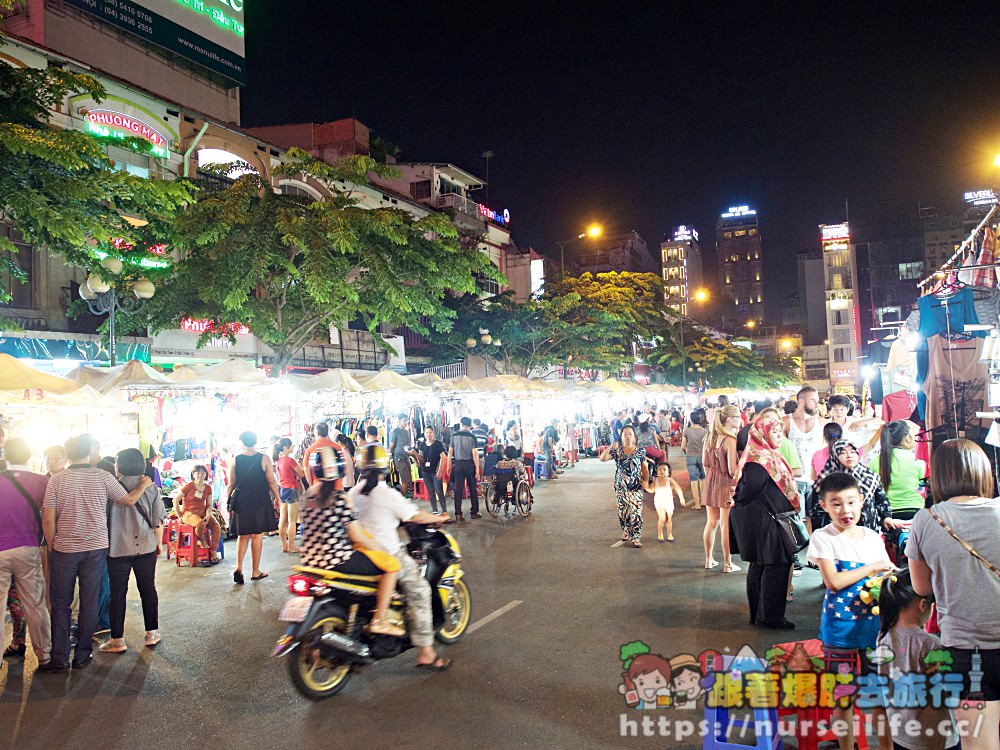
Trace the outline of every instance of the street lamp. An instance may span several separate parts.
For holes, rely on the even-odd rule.
[[[565,278],[565,271],[564,252],[565,246],[578,240],[586,238],[595,239],[603,234],[603,227],[598,224],[591,224],[586,231],[579,234],[575,237],[562,241],[555,242],[560,247],[561,270],[561,278]]]
[[[90,273],[80,286],[79,291],[81,298],[85,300],[91,313],[95,315],[108,315],[109,335],[109,363],[113,368],[116,364],[116,353],[115,316],[118,311],[128,314],[137,313],[155,293],[155,284],[143,276],[132,281],[120,275],[124,265],[119,259],[109,256],[103,260],[101,266],[113,277],[110,283],[95,273]]]
[[[502,345],[501,339],[492,337],[488,329],[479,329],[480,337],[478,340],[472,336],[466,339],[465,343],[467,348],[471,351],[481,344],[484,350],[482,355],[484,359],[485,365],[486,375],[489,376],[489,352],[487,348],[491,346],[498,348]]]
[[[756,325],[756,321],[751,319],[747,321],[746,326],[749,329],[754,329]]]
[[[684,348],[684,325],[685,317],[682,315],[680,323],[681,327],[680,332],[680,346],[682,355],[681,370],[681,380],[684,381],[684,369],[686,361],[686,352]],[[705,289],[699,289],[694,294],[692,300],[699,303],[703,303],[707,301],[709,297],[709,292]]]

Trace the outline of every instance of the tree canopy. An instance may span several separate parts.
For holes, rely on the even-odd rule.
[[[400,208],[364,209],[349,188],[339,190],[336,185],[366,185],[369,172],[391,175],[392,170],[366,156],[352,156],[333,164],[322,163],[300,149],[290,149],[287,163],[277,173],[315,178],[328,186],[332,195],[320,201],[279,193],[252,171],[229,185],[203,189],[197,201],[177,217],[172,241],[180,256],[170,281],[132,322],[132,326],[147,325],[153,332],[175,327],[187,316],[210,320],[203,338],[230,335],[234,324],[242,324],[275,352],[274,373],[282,371],[306,343],[331,326],[362,316],[371,332],[382,324],[406,325],[420,332],[450,329],[455,312],[443,303],[448,293],[474,293],[476,276],[503,280],[486,256],[461,244],[456,227],[447,216],[435,213],[421,219]]]

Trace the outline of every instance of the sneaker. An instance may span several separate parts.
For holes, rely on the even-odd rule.
[[[482,518],[482,514],[477,512],[478,513],[472,513],[470,517],[472,518],[470,519],[480,519]]]
[[[100,653],[123,653],[127,651],[127,645],[123,638],[111,638],[100,645],[98,649]]]
[[[110,636],[110,628],[103,628],[95,631],[93,635],[93,640],[100,640],[104,636]]]
[[[65,673],[69,671],[70,667],[66,662],[59,662],[50,659],[50,660],[43,663],[38,666],[37,671],[44,673]]]
[[[92,655],[86,655],[88,656],[78,659],[74,659],[72,663],[72,670],[81,670],[87,667],[91,663],[92,659]]]
[[[162,638],[157,630],[150,631],[146,631],[145,635],[144,644],[147,647],[152,647],[156,645],[161,642]]]
[[[793,561],[793,569],[797,571],[801,571],[803,566],[802,565],[797,556],[796,556]]]
[[[793,569],[792,576],[795,577],[800,577],[802,574],[802,570],[800,569]]]

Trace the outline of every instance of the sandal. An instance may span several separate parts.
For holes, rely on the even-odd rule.
[[[268,577],[269,573],[260,573],[259,575],[255,576],[251,576],[251,580],[254,581],[258,581]]]
[[[418,663],[414,666],[418,669],[437,671],[445,671],[453,664],[452,660],[441,656],[438,656],[433,662],[424,664]]]
[[[633,540],[632,543],[632,547],[635,548],[642,548],[642,543],[638,540]]]
[[[730,564],[725,565],[724,569],[724,573],[732,573],[741,571],[742,569],[741,567],[735,564],[730,563]]]
[[[26,643],[17,644],[11,643],[3,652],[3,657],[7,658],[14,657],[24,657],[26,653]]]
[[[710,569],[718,566],[719,565],[718,561],[717,561],[713,559],[705,563],[705,569]]]
[[[381,619],[373,619],[365,628],[366,632],[373,635],[381,635],[401,637],[406,635],[406,630],[395,624],[387,622]]]

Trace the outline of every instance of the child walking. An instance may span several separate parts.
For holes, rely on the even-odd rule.
[[[654,507],[657,514],[658,542],[664,542],[664,525],[666,525],[667,533],[666,541],[675,542],[672,532],[672,515],[675,507],[674,500],[675,495],[683,508],[685,504],[682,489],[670,475],[670,468],[668,464],[664,463],[658,466],[657,472],[645,489],[654,496]]]
[[[893,569],[880,536],[876,531],[858,525],[864,500],[857,480],[848,473],[834,472],[824,478],[818,487],[820,503],[832,521],[829,525],[815,531],[810,540],[807,559],[818,566],[827,589],[821,614],[820,633],[828,673],[842,672],[845,665],[856,677],[874,673],[867,651],[875,648],[880,627],[879,618],[860,598],[865,581]],[[853,701],[845,705],[838,704],[832,711],[832,720],[846,723],[848,730],[837,737],[841,750],[854,750]]]
[[[878,599],[881,624],[878,644],[880,653],[892,653],[892,660],[878,664],[879,674],[886,677],[889,685],[895,686],[901,675],[926,675],[928,680],[936,667],[929,667],[926,659],[931,652],[942,649],[941,640],[923,629],[930,616],[932,597],[918,596],[913,589],[909,570],[904,569],[884,581]],[[888,696],[884,708],[889,720],[888,727],[894,730],[890,738],[884,727],[879,727],[879,741],[881,750],[957,750],[959,745],[949,708],[932,706],[932,697],[927,695],[927,706],[913,707],[912,696],[902,689],[903,696],[896,707],[895,694]]]

